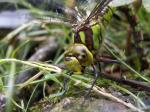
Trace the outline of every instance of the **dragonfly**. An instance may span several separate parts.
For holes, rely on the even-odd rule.
[[[108,9],[112,9],[107,5],[113,0],[98,0],[96,5],[89,15],[86,17],[81,16],[84,14],[79,14],[75,17],[79,17],[75,19],[75,22],[74,20],[72,26],[72,30],[74,33],[74,42],[77,43],[83,43],[79,34],[80,32],[84,32],[85,38],[85,43],[84,43],[88,48],[89,50],[93,50],[94,48],[93,34],[92,27],[93,26],[97,24],[100,24],[100,21],[107,21],[104,17],[104,16],[108,11]]]
[[[109,6],[107,5],[113,0],[98,0],[97,3],[94,8],[88,16],[83,19],[81,15],[83,14],[78,14],[75,18],[75,19],[72,24],[72,30],[74,34],[74,44],[73,44],[66,49],[65,53],[65,57],[64,61],[68,69],[69,69],[75,72],[82,72],[86,66],[90,66],[90,64],[93,68],[95,76],[90,88],[86,95],[87,96],[89,95],[92,89],[95,84],[98,77],[99,77],[100,73],[97,69],[94,63],[94,54],[90,51],[94,50],[94,44],[93,35],[92,26],[99,24],[100,21],[107,21],[104,17],[104,16],[107,12],[109,10]],[[83,32],[85,36],[85,42],[82,41],[80,34],[80,32]],[[99,20],[100,19],[102,20]]]

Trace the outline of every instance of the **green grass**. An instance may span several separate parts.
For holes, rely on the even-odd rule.
[[[57,65],[63,64],[64,53],[65,49],[69,44],[73,43],[72,37],[68,36],[69,33],[72,32],[71,23],[67,22],[64,22],[64,19],[67,19],[66,15],[60,15],[57,13],[45,11],[32,6],[24,0],[18,4],[23,4],[33,15],[36,19],[27,23],[8,33],[6,37],[2,37],[0,44],[0,91],[8,97],[7,102],[6,108],[6,112],[11,112],[15,108],[19,109],[20,108],[22,112],[27,112],[30,108],[30,104],[33,97],[36,91],[38,85],[43,85],[43,90],[40,91],[44,96],[45,99],[52,100],[53,103],[57,103],[63,95],[67,97],[69,96],[76,97],[72,92],[77,87],[82,90],[85,88],[90,88],[94,76],[91,72],[91,67],[87,67],[87,72],[79,75],[73,73],[70,77],[70,71],[61,68]],[[149,73],[149,69],[146,71],[140,72],[132,68],[135,68],[124,61],[128,60],[130,58],[133,59],[132,56],[136,58],[137,54],[135,52],[128,58],[125,54],[125,44],[127,35],[126,31],[128,24],[126,21],[117,21],[113,18],[112,20],[109,15],[109,20],[107,28],[103,26],[102,29],[103,39],[99,49],[98,45],[99,45],[98,41],[99,33],[99,27],[93,27],[94,35],[94,42],[97,49],[96,51],[103,55],[110,55],[117,59],[121,65],[120,66],[127,69],[130,76],[130,78],[141,81],[148,84],[150,83],[150,79],[147,74]],[[41,35],[47,39],[52,37],[56,39],[59,45],[55,55],[52,58],[45,62],[33,61],[28,61],[27,57],[33,54],[33,50],[31,53],[31,49],[36,51],[36,48],[32,49],[33,45],[37,45],[40,46],[43,41],[35,41],[35,38],[39,39],[42,38]],[[137,97],[138,91],[129,91],[133,88],[128,87],[124,89],[124,85],[119,85],[119,86],[115,83],[106,79],[98,79],[97,84],[94,86],[93,91],[105,97],[119,102],[134,110],[139,110],[133,104],[129,105],[121,100],[110,94],[106,93],[99,88],[98,85],[104,85],[104,87],[114,86],[118,91],[122,93],[126,93],[131,96],[134,101],[139,103],[143,107],[148,106],[144,104],[141,99]],[[138,14],[140,27],[139,28],[143,29],[144,35],[150,36],[149,30],[150,22],[150,17],[144,9],[141,9]],[[33,68],[36,68],[40,71],[32,77],[26,81],[20,84],[15,84],[15,79],[19,73],[20,73]],[[27,87],[33,87],[31,95],[27,102],[23,101],[24,100],[17,101],[14,95],[15,90],[21,90]],[[51,88],[55,88],[47,96],[44,89],[45,84],[50,81],[53,81],[53,84]],[[69,78],[68,87],[69,87],[68,92],[64,95],[63,85],[64,83],[64,78]],[[45,23],[45,21],[40,18],[49,16],[53,18],[56,17],[59,21],[52,21]],[[101,64],[102,72],[108,67],[113,68],[114,64]],[[144,49],[149,49],[148,44],[143,42]],[[145,57],[149,61],[150,54]],[[24,37],[24,39],[20,39],[17,37]],[[124,20],[124,16],[120,14],[123,19]],[[108,42],[105,45],[105,39]],[[116,23],[117,27],[113,25]],[[69,43],[65,41],[69,40]],[[148,93],[142,91],[146,94]],[[109,46],[107,45],[109,42]],[[37,77],[41,77],[40,79]]]

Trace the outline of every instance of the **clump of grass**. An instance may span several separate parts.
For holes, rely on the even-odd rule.
[[[63,88],[63,81],[61,77],[66,78],[75,83],[68,83],[68,86],[75,86],[87,88],[91,88],[91,74],[89,71],[85,76],[85,73],[78,75],[74,74],[70,77],[67,70],[63,70],[55,65],[63,63],[64,50],[64,46],[67,46],[68,44],[65,39],[67,38],[67,34],[71,31],[70,26],[71,28],[71,23],[64,22],[64,19],[66,19],[66,16],[61,15],[51,12],[44,11],[40,9],[36,8],[24,0],[18,3],[24,5],[34,16],[38,18],[38,19],[32,21],[21,26],[10,33],[2,39],[0,47],[2,49],[0,52],[0,69],[1,73],[0,78],[0,90],[7,96],[7,100],[6,111],[10,112],[13,108],[12,103],[18,108],[19,108],[24,112],[28,110],[30,103],[39,84],[44,83],[51,80],[59,86],[55,92],[50,94],[49,96],[45,96],[45,93],[43,92],[44,96],[49,99],[61,97],[65,92],[62,88]],[[14,40],[19,36],[22,36],[27,33],[31,34],[27,36],[37,36],[41,35],[41,32],[31,33],[35,30],[42,28],[44,32],[45,36],[53,36],[58,39],[59,37],[60,48],[57,52],[55,58],[53,59],[51,64],[41,62],[33,61],[23,61],[28,54],[30,50],[32,42],[30,43],[31,40],[26,39],[22,41],[16,45],[10,43]],[[105,44],[99,45],[103,48],[99,49],[102,50],[101,53],[106,53],[106,52],[110,54],[117,59],[120,64],[125,67],[134,74],[138,78],[144,81],[149,84],[150,82],[149,78],[135,70],[123,60],[126,58],[123,48],[120,48],[125,46],[121,45],[116,45],[116,48],[111,47]],[[18,89],[26,88],[24,87],[34,85],[36,84],[28,101],[26,106],[23,101],[16,102],[13,96],[14,90]],[[38,73],[26,81],[20,84],[15,84],[16,74],[22,71],[22,69],[26,70],[32,68],[39,68],[39,73]],[[93,91],[103,96],[113,100],[119,102],[133,110],[142,112],[142,110],[129,103],[129,104],[114,96],[110,94],[105,92],[97,86],[98,84],[93,87]],[[113,84],[114,87],[130,95],[141,105],[145,108],[145,104],[135,95],[137,92],[134,94],[127,89],[123,88],[122,86],[118,86]],[[40,18],[44,16],[56,17],[57,17],[57,21],[53,21],[51,20],[45,23],[45,21]],[[145,18],[149,18],[148,14],[143,16],[143,12],[140,12],[139,15],[142,24],[146,25]],[[64,32],[66,35],[59,35],[59,36],[54,33],[52,34],[52,30],[58,30],[58,29]],[[111,37],[113,38],[109,38],[111,41],[116,43],[122,41],[124,44],[124,40],[117,38]],[[118,37],[124,37],[127,35],[124,31],[116,33]],[[98,34],[94,34],[94,37],[99,36],[97,30],[99,30],[99,26],[98,29],[96,28],[93,30]],[[144,30],[149,36],[148,24]],[[113,52],[117,49],[119,49],[119,57]],[[110,25],[107,31],[113,30],[117,30]],[[127,26],[125,22],[120,24],[124,27]],[[18,60],[18,54],[24,58]],[[108,81],[108,85],[112,85],[112,82]],[[95,43],[97,43],[98,39],[95,39]],[[42,76],[42,78],[38,79],[39,76]],[[109,34],[106,30],[106,35]]]

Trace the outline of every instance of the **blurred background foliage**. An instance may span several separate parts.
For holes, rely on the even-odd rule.
[[[63,79],[68,73],[66,69],[62,72],[59,71],[63,63],[63,58],[64,52],[68,45],[74,43],[73,38],[73,28],[74,23],[82,23],[89,15],[99,1],[97,0],[1,0],[0,3],[0,53],[0,89],[3,94],[11,98],[8,98],[6,111],[12,111],[11,105],[15,105],[23,111],[27,111],[30,103],[32,104],[32,97],[34,102],[42,98],[52,98],[53,102],[57,102],[64,91],[62,91],[63,85]],[[110,63],[101,63],[102,71],[113,75],[116,77],[120,77],[120,72],[117,70],[123,70],[123,74],[125,78],[129,78],[141,81],[149,85],[150,76],[149,78],[150,70],[149,72],[150,52],[150,0],[113,0],[109,5],[110,9],[99,18],[99,25],[92,26],[95,49],[99,54],[108,56],[112,55],[104,46],[106,45],[110,47],[113,52],[123,61],[128,63],[129,67],[123,64],[118,67],[118,65]],[[74,77],[84,82],[90,83],[93,77],[88,74],[92,74],[90,66],[89,69],[82,75],[75,75]],[[126,88],[140,98],[143,99],[149,95],[149,93],[130,88],[120,84],[120,86]],[[112,81],[102,78],[104,79],[98,78],[97,85],[106,87],[107,88],[112,85]],[[128,19],[124,8],[128,10],[131,17],[135,16],[137,24],[132,29],[132,25]],[[75,94],[74,85],[73,81],[70,81],[68,85],[70,91],[65,95],[72,96],[70,95],[79,96],[79,94]],[[142,34],[142,40],[140,41],[134,39],[133,29],[137,32]],[[80,35],[83,41],[84,41],[85,36],[82,31]],[[83,95],[81,86],[75,88],[75,89],[79,90]],[[131,95],[126,90],[122,89],[124,93]],[[135,72],[130,72],[130,70],[133,68],[134,68]],[[21,88],[28,87],[23,91]],[[146,79],[142,80],[141,75]],[[100,33],[102,35],[99,42]],[[47,87],[45,83],[50,83]],[[113,86],[120,91],[117,87],[118,86]],[[105,17],[106,21],[102,21]],[[122,63],[120,59],[118,63]],[[39,87],[43,89],[35,89]],[[94,19],[92,23],[96,22]],[[36,93],[39,95],[32,95]],[[31,88],[30,85],[34,85]],[[9,103],[13,101],[13,104]],[[113,82],[114,85],[117,83]],[[140,52],[142,48],[142,53]]]

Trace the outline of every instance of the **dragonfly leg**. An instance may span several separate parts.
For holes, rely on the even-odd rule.
[[[63,91],[64,89],[63,97],[65,95],[68,89],[67,86],[69,79],[70,78],[64,78],[63,87]],[[73,74],[71,73],[67,74],[70,76]]]
[[[96,81],[100,74],[99,73],[96,68],[94,64],[92,64],[93,70],[94,70],[94,74],[95,76],[91,86],[88,91],[86,95],[84,97],[84,101],[81,103],[84,104],[85,102],[85,101],[88,97],[92,90],[92,89],[96,83]]]

